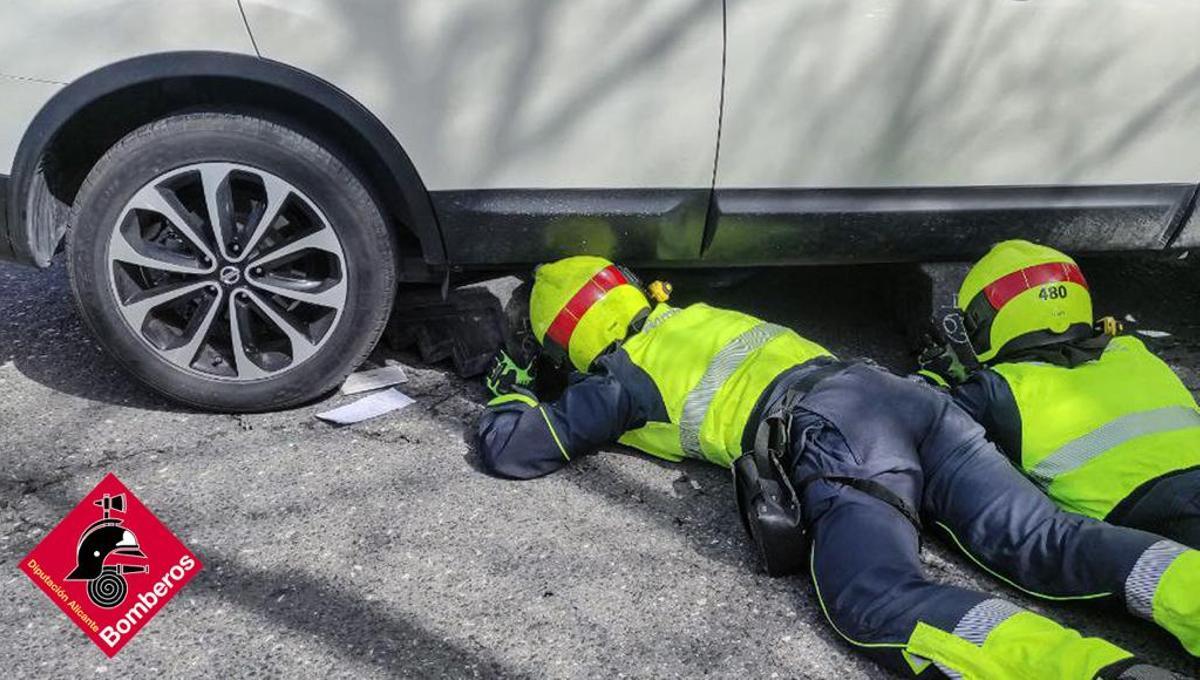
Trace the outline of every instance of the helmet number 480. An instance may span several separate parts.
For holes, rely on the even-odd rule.
[[[1062,284],[1056,285],[1046,285],[1041,288],[1038,297],[1042,300],[1052,300],[1066,298],[1068,294],[1068,291],[1066,286]]]

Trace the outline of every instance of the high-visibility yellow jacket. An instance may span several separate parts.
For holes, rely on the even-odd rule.
[[[788,371],[818,357],[831,356],[827,350],[787,329],[742,313],[696,304],[681,309],[660,304],[651,312],[640,331],[625,341],[619,350],[598,358],[596,374],[578,378],[554,404],[544,404],[527,395],[509,395],[493,400],[481,426],[484,462],[493,472],[522,479],[552,472],[575,456],[616,441],[673,462],[690,456],[728,467],[743,451],[743,439],[756,406],[775,380]]]
[[[1105,518],[1120,502],[1144,484],[1170,473],[1200,465],[1200,412],[1194,398],[1170,368],[1134,337],[1115,337],[1097,359],[1072,367],[1033,361],[998,363],[958,390],[957,400],[987,426],[991,436],[1026,473],[1065,509],[1096,518]],[[989,391],[990,398],[962,394],[973,389]]]
[[[681,310],[661,305],[649,317],[643,330],[622,346],[632,363],[647,373],[660,394],[669,420],[650,422],[621,436],[619,442],[672,461],[694,456],[727,467],[741,454],[746,423],[756,403],[775,378],[789,369],[820,356],[830,356],[827,350],[786,328],[737,312],[696,304]]]

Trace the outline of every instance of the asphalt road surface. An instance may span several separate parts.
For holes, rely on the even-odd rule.
[[[0,641],[0,667],[15,677],[479,677],[607,677],[876,678],[887,674],[861,658],[825,623],[806,578],[771,579],[761,574],[735,514],[727,472],[697,463],[672,466],[624,451],[601,452],[543,480],[517,483],[493,479],[476,470],[469,434],[484,399],[482,387],[404,356],[416,404],[396,414],[340,430],[314,420],[313,413],[348,399],[337,397],[285,412],[245,416],[200,413],[168,403],[127,378],[81,328],[61,265],[45,273],[0,264]],[[116,473],[204,562],[204,569],[118,656],[108,660],[17,568],[19,560],[109,471]],[[694,275],[679,279],[677,301],[707,299],[788,323],[844,356],[869,355],[900,371],[911,367],[894,311],[892,268],[846,268],[763,273],[710,290]],[[1183,263],[1084,263],[1103,312],[1132,313],[1143,327],[1175,334],[1155,343],[1193,389],[1200,388],[1200,335],[1195,276]],[[1115,610],[1031,601],[984,575],[931,536],[923,552],[928,571],[936,579],[998,593],[1083,631],[1112,641],[1189,676],[1200,676],[1200,666],[1159,630]]]

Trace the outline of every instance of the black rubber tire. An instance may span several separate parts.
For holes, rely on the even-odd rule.
[[[161,119],[133,131],[114,146],[93,167],[76,197],[68,224],[67,255],[70,280],[81,315],[102,346],[137,379],[169,398],[206,409],[240,412],[279,409],[309,401],[332,390],[370,354],[386,326],[395,295],[397,273],[393,239],[377,202],[349,166],[323,145],[289,127],[257,117],[225,112],[198,112]],[[341,320],[319,352],[302,364],[278,375],[247,383],[211,379],[181,370],[156,354],[132,333],[122,318],[107,279],[107,242],[121,210],[139,188],[171,169],[208,161],[227,161],[261,168],[287,181],[311,199],[327,217],[345,249],[348,296]]]

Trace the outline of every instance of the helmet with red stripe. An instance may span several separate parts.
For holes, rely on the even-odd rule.
[[[637,279],[628,271],[603,258],[588,256],[575,256],[537,267],[530,302],[530,321],[535,336],[551,356],[561,361],[567,359],[579,370],[587,371],[598,356],[626,338],[632,328],[645,319],[650,310],[650,304]]]
[[[1087,283],[1079,267],[1072,258],[1054,249],[1022,240],[1012,240],[998,243],[973,266],[960,287],[957,303],[963,311],[964,323],[977,357],[982,363],[997,359],[1018,351],[1088,337],[1092,334],[1093,310]]]

